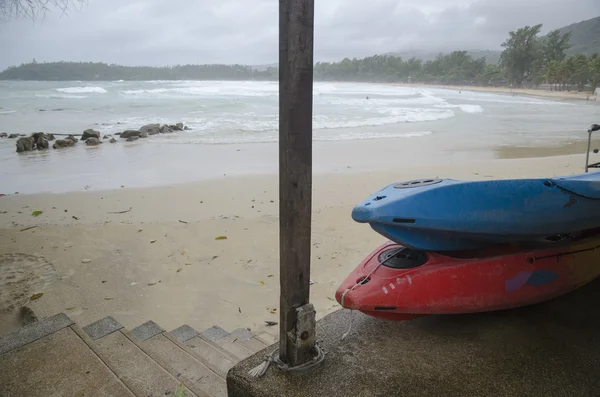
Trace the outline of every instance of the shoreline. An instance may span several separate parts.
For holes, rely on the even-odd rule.
[[[168,330],[186,322],[196,328],[207,328],[216,324],[228,329],[248,327],[257,332],[276,332],[263,321],[278,321],[279,266],[278,259],[278,178],[276,174],[240,177],[234,176],[205,181],[147,188],[48,194],[17,195],[0,197],[0,263],[18,259],[15,286],[19,286],[21,295],[13,304],[27,304],[39,318],[63,311],[80,324],[86,324],[111,314],[126,327],[134,327],[151,318]],[[333,295],[338,285],[365,255],[385,240],[366,225],[355,223],[350,216],[353,206],[378,189],[397,181],[436,176],[463,179],[513,178],[555,176],[581,172],[581,154],[548,158],[495,160],[428,165],[372,171],[316,174],[313,179],[313,232],[312,237],[311,300],[315,305],[319,318],[339,308]],[[52,270],[41,273],[37,267],[42,259]],[[1,323],[14,314],[0,311]],[[28,301],[28,297],[36,293],[44,293],[40,299]],[[43,211],[39,216],[33,216],[33,211]],[[217,240],[216,236],[227,236],[226,240]]]
[[[418,83],[388,83],[392,85],[419,88],[429,88],[451,90],[466,91],[483,92],[499,94],[506,94],[531,96],[549,99],[566,100],[582,100],[588,102],[599,102],[596,94],[589,92],[563,91],[558,91],[542,89],[524,88],[497,87],[487,86],[469,86],[436,84]]]
[[[58,196],[66,194],[100,193],[163,188],[176,188],[187,185],[208,184],[218,189],[218,181],[236,179],[241,180],[277,177],[277,155],[278,145],[274,143],[246,144],[192,146],[183,151],[177,144],[169,148],[187,157],[193,154],[203,158],[203,162],[173,169],[152,170],[153,178],[149,179],[144,173],[121,173],[119,168],[107,168],[103,155],[96,155],[97,151],[104,149],[83,147],[67,149],[74,160],[87,154],[91,155],[88,165],[101,171],[88,173],[84,178],[57,174],[61,168],[32,171],[22,166],[0,174],[6,179],[0,194],[7,196]],[[562,157],[580,158],[579,163],[583,162],[587,143],[583,134],[579,139],[562,141],[552,144],[530,146],[512,144],[495,146],[488,148],[474,144],[469,147],[452,144],[446,147],[447,141],[438,142],[430,136],[410,138],[406,140],[386,139],[327,142],[316,142],[313,151],[313,178],[327,178],[354,175],[361,177],[368,174],[393,173],[405,174],[405,169],[412,169],[416,172],[427,170],[438,173],[440,169],[461,169],[472,165],[495,166],[506,160],[520,160],[529,161],[539,159],[562,161]],[[35,162],[39,156],[42,160],[49,154],[35,151],[30,153],[18,155],[15,161]],[[143,143],[138,149],[147,148],[164,152],[166,146]],[[60,167],[73,165],[69,157],[53,165]],[[109,155],[116,149],[126,153],[134,148],[118,148],[108,145]],[[48,182],[32,184],[28,180],[34,177],[48,180]],[[592,148],[600,147],[600,139],[592,139]],[[140,161],[150,156],[146,151],[138,154]],[[421,147],[428,144],[429,155],[424,156]],[[590,161],[595,161],[596,155],[592,154]],[[205,163],[213,164],[208,168],[203,167]],[[372,160],[377,155],[377,161]]]

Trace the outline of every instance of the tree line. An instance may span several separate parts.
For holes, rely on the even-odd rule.
[[[501,45],[505,48],[501,55],[500,64],[507,78],[508,82],[516,86],[537,86],[543,83],[549,84],[558,89],[563,89],[575,86],[580,92],[589,84],[593,92],[600,82],[600,58],[597,53],[588,57],[583,54],[577,54],[567,57],[566,50],[570,48],[569,41],[571,37],[571,32],[561,34],[559,30],[554,30],[541,39],[538,35],[543,25],[539,24],[532,26],[527,26],[509,33],[509,38]]]
[[[487,64],[485,58],[474,59],[465,51],[455,51],[449,54],[439,54],[436,59],[425,62],[415,58],[405,60],[394,56],[378,55],[361,59],[345,59],[339,62],[327,63],[317,63],[315,67],[315,78],[329,80],[366,81],[389,81],[468,85],[508,85],[518,87],[535,87],[545,83],[558,90],[575,88],[580,91],[588,87],[594,92],[600,82],[600,58],[597,53],[588,57],[582,53],[567,57],[566,52],[570,47],[571,33],[562,33],[557,29],[543,37],[539,37],[542,24],[533,26],[527,26],[509,33],[508,39],[502,44],[503,50],[498,64]]]
[[[542,24],[526,27],[510,32],[508,38],[502,45],[504,49],[497,64],[487,64],[485,57],[474,58],[465,51],[455,51],[448,54],[439,54],[435,59],[424,62],[416,58],[405,59],[388,55],[376,55],[360,59],[344,59],[338,62],[317,62],[314,68],[315,80],[371,82],[399,82],[468,85],[481,85],[531,87],[547,84],[558,90],[575,88],[581,90],[589,88],[594,91],[600,82],[600,58],[597,53],[589,57],[583,54],[566,56],[571,34],[555,30],[543,37],[538,37]],[[152,80],[278,80],[278,69],[273,67],[260,70],[246,65],[181,65],[165,67],[128,66],[100,63],[66,62],[38,63],[34,62],[11,67],[0,73],[1,80]]]
[[[84,81],[145,80],[237,80],[274,79],[269,75],[269,71],[256,71],[252,67],[244,65],[182,65],[163,67],[137,66],[125,66],[113,64],[86,62],[49,62],[39,63],[34,60],[30,63],[10,67],[0,73],[0,80],[24,80],[59,81],[80,80]]]

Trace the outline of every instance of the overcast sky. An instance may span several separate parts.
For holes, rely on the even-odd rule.
[[[64,17],[56,10],[34,23],[27,20],[13,20],[0,26],[0,68],[31,61],[96,61],[132,65],[167,65],[189,63],[228,63],[261,64],[277,62],[278,0],[88,0],[87,6]],[[458,49],[499,49],[508,32],[523,26],[543,23],[545,31],[600,15],[600,0],[315,0],[315,61],[326,61],[406,50],[443,51]]]

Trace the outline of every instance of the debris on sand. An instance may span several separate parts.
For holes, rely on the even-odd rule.
[[[123,211],[113,212],[108,212],[108,214],[121,214],[129,212],[133,209],[132,208],[131,206],[129,209]]]
[[[30,298],[31,302],[32,301],[36,300],[40,298],[45,294],[41,293],[35,293],[37,294],[33,294]]]

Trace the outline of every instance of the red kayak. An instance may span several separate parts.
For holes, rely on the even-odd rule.
[[[544,301],[569,292],[595,279],[600,273],[600,236],[576,242],[568,242],[552,249],[542,249],[510,254],[503,253],[481,252],[476,257],[457,254],[452,256],[429,252],[413,250],[388,241],[368,255],[337,289],[336,300],[345,308],[357,310],[374,317],[391,320],[406,320],[426,315],[482,312],[514,308]]]

